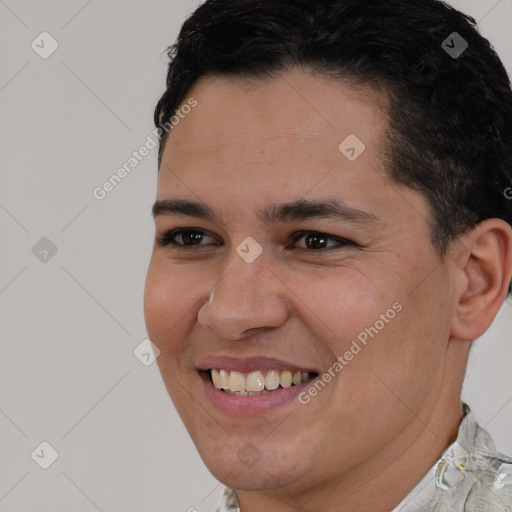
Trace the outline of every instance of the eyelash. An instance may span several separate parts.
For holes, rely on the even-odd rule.
[[[348,246],[356,246],[356,244],[349,240],[331,235],[322,232],[311,230],[303,230],[295,233],[291,236],[294,243],[295,243],[306,235],[313,234],[318,235],[327,240],[336,242],[338,246],[334,246],[318,249],[302,248],[295,248],[296,251],[319,252],[325,252],[342,248]],[[201,244],[192,244],[188,245],[176,242],[174,238],[184,233],[191,233],[202,234],[209,236],[207,232],[194,228],[179,228],[168,231],[158,238],[158,244],[162,247],[173,246],[173,248],[180,250],[187,250],[196,247],[201,247]],[[222,244],[214,244],[218,246]]]

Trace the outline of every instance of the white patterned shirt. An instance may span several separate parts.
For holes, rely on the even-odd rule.
[[[512,512],[512,459],[496,451],[494,441],[488,432],[478,425],[468,405],[463,403],[465,415],[460,425],[457,440],[448,447],[430,470],[400,504],[392,512]],[[215,512],[241,512],[235,491],[226,488],[221,503]]]

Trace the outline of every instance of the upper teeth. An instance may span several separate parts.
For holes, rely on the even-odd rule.
[[[271,370],[265,373],[257,370],[246,375],[239,372],[220,369],[212,369],[211,373],[213,384],[217,389],[221,389],[243,395],[249,393],[256,393],[275,390],[280,386],[284,388],[299,384],[309,379],[311,374],[305,371],[299,372]]]

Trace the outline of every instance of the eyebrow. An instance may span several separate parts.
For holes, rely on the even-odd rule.
[[[380,219],[371,213],[351,207],[336,199],[322,201],[298,200],[294,202],[270,205],[259,212],[259,218],[266,224],[270,225],[301,220],[316,219],[326,219],[341,220],[356,223],[380,223]],[[179,199],[162,199],[155,202],[152,208],[153,218],[160,215],[171,216],[188,216],[210,221],[216,221],[222,224],[226,223],[207,205],[199,202]]]

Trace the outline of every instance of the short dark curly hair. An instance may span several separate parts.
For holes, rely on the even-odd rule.
[[[154,119],[160,131],[159,167],[168,134],[163,128],[180,106],[194,82],[200,77],[226,75],[251,78],[270,79],[285,71],[300,67],[320,76],[339,78],[358,86],[366,85],[385,91],[389,99],[386,153],[382,159],[390,179],[420,192],[427,198],[433,211],[432,242],[443,258],[449,241],[488,218],[500,218],[512,225],[512,203],[506,192],[512,185],[512,92],[509,76],[490,42],[480,35],[474,19],[437,0],[207,0],[190,15],[183,25],[176,43],[167,49],[170,60],[165,92],[157,104]],[[444,42],[451,48],[463,40],[469,45],[461,55],[450,55]]]

